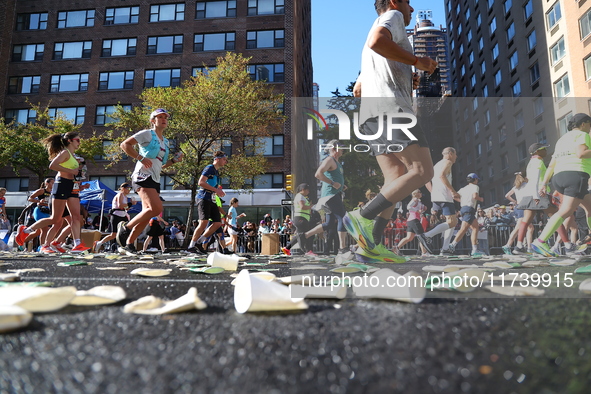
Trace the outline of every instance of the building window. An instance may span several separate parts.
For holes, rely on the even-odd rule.
[[[58,116],[62,117],[68,120],[76,125],[84,124],[85,112],[85,107],[61,107],[57,108],[49,108],[49,115],[51,118],[55,118]]]
[[[508,155],[507,154],[503,154],[501,157],[501,169],[504,170],[508,169],[509,163],[508,159]]]
[[[78,59],[91,57],[92,41],[84,41],[82,42],[56,42],[54,46],[53,60]]]
[[[566,74],[554,83],[555,89],[555,94],[557,98],[561,98],[566,96],[570,94],[570,86],[568,74]]]
[[[489,34],[492,35],[493,35],[496,30],[496,17],[493,17],[491,20],[490,24],[489,22]]]
[[[25,192],[29,191],[29,178],[0,178],[0,187],[6,188],[10,192]]]
[[[512,86],[512,96],[515,98],[520,97],[522,92],[521,90],[520,81],[518,80]]]
[[[591,35],[591,9],[585,13],[579,20],[580,32],[581,39],[582,39],[586,38],[590,33]]]
[[[93,156],[94,160],[112,160],[115,154],[107,154],[106,156],[100,155],[95,155]],[[113,141],[107,140],[103,140],[102,143],[103,152],[106,152],[109,147],[113,144]],[[124,154],[123,154],[122,158],[126,159],[128,156]],[[92,176],[91,179],[95,179]],[[118,188],[118,185],[115,187]]]
[[[16,45],[13,47],[12,62],[29,61],[42,61],[43,59],[44,44],[25,44],[23,45]]]
[[[474,124],[474,133],[476,137],[479,134],[480,130],[480,125],[479,121],[476,121]]]
[[[497,100],[496,105],[497,115],[499,115],[503,113],[504,109],[504,100],[502,97]]]
[[[500,86],[500,85],[502,81],[502,73],[500,69],[494,74],[495,86],[496,87]]]
[[[46,30],[47,26],[48,13],[32,13],[28,14],[17,14],[16,29],[17,31],[28,30]]]
[[[538,97],[534,99],[533,104],[534,117],[537,117],[541,115],[544,111],[544,103],[542,98],[540,97]]]
[[[173,190],[174,188],[174,181],[172,177],[167,175],[162,175],[160,179],[160,182],[161,190]]]
[[[530,69],[530,80],[531,84],[533,84],[537,81],[538,81],[540,77],[540,74],[539,65],[537,61]]]
[[[5,123],[8,124],[14,122],[20,124],[25,124],[29,123],[30,124],[35,123],[36,119],[36,111],[29,109],[14,109],[10,110],[6,110],[5,117]]]
[[[176,69],[147,70],[145,70],[145,88],[158,87],[175,87],[180,86],[180,68]]]
[[[107,8],[105,12],[105,25],[122,24],[135,24],[139,22],[139,6],[132,6],[134,7],[129,7]]]
[[[515,70],[518,64],[518,54],[516,50],[515,52],[513,52],[509,58],[510,71],[511,70]]]
[[[129,89],[133,89],[134,71],[121,71],[119,72],[104,72],[99,74],[99,85],[98,90],[112,90]]]
[[[284,153],[284,135],[274,135],[267,137],[245,137],[244,142],[245,154],[248,156],[252,156],[256,154],[267,156],[282,156]]]
[[[157,54],[178,53],[182,53],[183,49],[183,35],[177,35],[175,36],[168,36],[148,37],[147,54]]]
[[[473,111],[477,111],[476,110],[478,107],[479,106],[478,97],[474,97],[472,100],[472,107]]]
[[[223,1],[198,1],[196,4],[196,19],[215,18],[236,17],[236,0],[231,0],[227,1],[225,0]]]
[[[521,161],[526,159],[527,157],[528,159],[528,153],[525,144],[525,142],[521,142],[517,147],[517,155],[518,161]]]
[[[501,142],[505,141],[507,136],[506,127],[505,125],[504,125],[500,127],[499,132],[499,142]]]
[[[494,168],[491,164],[489,167],[489,173],[488,175],[490,180],[491,178],[491,181],[494,177]]]
[[[511,9],[512,5],[512,0],[506,0],[504,3],[504,10],[505,14],[509,13]]]
[[[467,31],[466,37],[468,45],[470,45],[472,38],[472,33],[471,29]]]
[[[269,30],[265,31],[247,31],[247,49],[267,48],[280,47],[284,47],[284,30]]]
[[[526,4],[523,6],[524,14],[524,19],[527,20],[530,18],[533,13],[533,7],[532,0],[528,0]]]
[[[274,174],[268,174],[258,175],[254,177],[253,188],[256,189],[270,189],[268,188],[280,189],[284,187],[283,174],[281,173]]]
[[[211,71],[217,68],[215,67],[217,66],[211,66],[209,67],[193,67],[192,70],[192,76],[195,77],[199,74],[197,73],[202,73],[206,75]]]
[[[469,130],[466,130],[465,133],[465,142],[467,143],[469,142],[471,138],[470,136],[471,134]]]
[[[492,150],[493,146],[493,139],[492,135],[489,135],[487,138],[487,151],[488,151]],[[491,167],[492,169],[492,166]]]
[[[465,74],[465,65],[462,65],[460,71],[460,77],[463,78]]]
[[[58,13],[58,28],[85,27],[90,27],[94,26],[94,22],[95,10],[82,10],[80,11],[64,11]]]
[[[131,56],[136,55],[137,42],[137,38],[126,38],[124,39],[103,40],[101,56],[103,57],[126,56]]]
[[[51,76],[51,81],[50,92],[52,93],[65,92],[88,91],[88,73],[83,74],[76,74],[54,75]]]
[[[558,119],[557,123],[558,125],[559,135],[562,136],[567,133],[567,126],[572,117],[572,112],[569,112],[568,114]]]
[[[480,143],[478,143],[476,147],[476,157],[479,158],[482,154],[482,144]]]
[[[114,119],[110,116],[115,113],[116,105],[104,105],[102,106],[97,106],[96,108],[95,125],[103,125],[114,122]],[[129,105],[121,105],[125,111],[130,111],[132,107]]]
[[[506,32],[507,34],[507,41],[511,41],[514,38],[515,34],[515,27],[513,21],[508,28]]]
[[[514,118],[515,131],[517,131],[521,130],[524,126],[524,121],[523,112],[521,111],[515,115]]]
[[[485,112],[485,126],[488,126],[490,123],[491,118],[490,115],[490,111],[488,108]]]
[[[248,16],[260,15],[279,14],[284,14],[284,0],[248,0]]]
[[[194,39],[194,45],[193,50],[194,52],[209,51],[235,50],[235,33],[231,33],[221,33],[199,34],[195,34]]]
[[[264,80],[268,82],[284,82],[284,64],[268,64],[266,65],[249,65],[248,68],[251,79],[256,80]]]
[[[544,129],[543,129],[536,134],[536,138],[538,143],[543,143],[543,144],[547,143],[547,139],[546,134]]]
[[[474,88],[476,84],[476,75],[474,74],[472,74],[470,79],[471,87]]]
[[[558,0],[550,9],[547,13],[546,16],[547,19],[548,29],[552,29],[558,22],[561,18],[561,12],[560,3]]]
[[[9,78],[9,82],[8,91],[9,94],[25,94],[38,93],[39,91],[40,80],[41,76],[24,76],[22,77],[13,77]]]
[[[483,50],[484,46],[484,41],[482,37],[480,37],[478,41],[478,48],[481,52]]]
[[[483,77],[486,73],[486,62],[481,62],[481,67],[480,65],[481,70],[481,74]]]
[[[587,80],[591,79],[591,56],[588,56],[588,57],[584,59],[584,62],[585,76]]]
[[[558,40],[556,44],[553,45],[550,49],[552,64],[554,65],[566,55],[566,51],[565,47],[564,36]]]
[[[484,85],[482,89],[482,97],[487,97],[489,96],[488,87],[487,85]]]
[[[492,51],[492,59],[495,60],[498,58],[499,54],[499,47],[498,43],[496,43],[493,48]]]
[[[172,4],[152,5],[150,9],[150,22],[176,21],[180,21],[184,20],[185,3],[176,3],[176,4]]]
[[[527,37],[527,39],[528,51],[532,51],[536,46],[537,43],[536,32],[537,31],[533,30],[532,31]]]

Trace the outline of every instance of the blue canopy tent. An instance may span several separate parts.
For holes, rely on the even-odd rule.
[[[102,224],[103,214],[107,213],[111,208],[111,203],[116,193],[116,192],[98,180],[92,180],[94,181],[82,182],[83,185],[90,184],[89,188],[85,189],[80,192],[81,205],[85,207],[89,213],[101,213],[100,218],[100,228],[102,228]],[[137,200],[137,204],[133,205],[128,211],[128,213],[139,213],[141,210],[141,202]]]

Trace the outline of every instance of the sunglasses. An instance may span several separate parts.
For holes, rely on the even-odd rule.
[[[75,141],[80,142],[80,138],[75,138],[71,139],[71,141]]]

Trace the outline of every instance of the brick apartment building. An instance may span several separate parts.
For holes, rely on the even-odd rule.
[[[0,89],[0,113],[9,121],[27,122],[35,118],[26,101],[50,105],[51,111],[59,110],[82,127],[83,133],[102,132],[115,104],[136,106],[141,104],[138,96],[144,88],[155,86],[177,86],[195,74],[200,67],[215,65],[216,59],[231,50],[252,58],[249,69],[253,78],[266,80],[273,85],[277,92],[285,95],[284,111],[288,118],[282,129],[272,131],[272,136],[265,139],[266,151],[270,165],[269,172],[254,181],[255,188],[283,189],[284,175],[291,172],[291,124],[290,97],[312,97],[311,33],[310,0],[228,0],[206,1],[120,0],[82,1],[50,0],[7,0],[0,3]],[[98,160],[96,165],[89,165],[90,179],[99,179],[111,188],[121,184],[134,165],[129,158],[108,169],[103,168],[107,161]],[[41,182],[24,170],[18,178],[8,167],[0,170],[0,185],[8,188],[10,192],[35,190]],[[164,177],[163,190],[171,189],[170,180]],[[235,148],[244,141],[231,141]],[[279,205],[280,200],[269,204]]]

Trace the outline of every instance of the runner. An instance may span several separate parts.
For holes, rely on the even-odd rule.
[[[400,249],[406,244],[414,239],[416,234],[421,234],[425,231],[421,222],[421,213],[425,211],[427,208],[421,201],[422,192],[417,188],[412,194],[413,197],[407,206],[407,209],[410,213],[407,219],[407,234],[405,238],[401,240],[397,246],[394,246],[394,252],[402,256]],[[419,243],[422,253],[422,257],[428,257],[430,255],[421,243]]]
[[[591,171],[591,138],[588,134],[591,130],[591,118],[588,114],[578,113],[572,117],[568,125],[568,132],[557,141],[554,154],[538,193],[542,196],[546,196],[547,191],[546,187],[551,177],[553,186],[558,192],[563,194],[562,202],[558,212],[549,219],[541,234],[532,244],[532,248],[536,253],[551,257],[558,256],[550,248],[546,242],[564,221],[568,217],[572,215],[578,206],[582,205],[586,212],[588,226],[591,225],[591,196],[588,191],[588,183]]]
[[[417,238],[430,254],[431,250],[432,238],[436,235],[443,233],[443,243],[440,254],[453,254],[449,248],[449,245],[453,237],[457,221],[456,209],[454,199],[459,201],[460,197],[452,185],[452,173],[451,169],[457,158],[456,150],[452,147],[446,147],[442,152],[443,158],[434,167],[434,175],[432,180],[426,186],[431,193],[431,198],[433,205],[433,209],[442,213],[445,218],[445,222],[439,224],[434,228],[423,234],[418,234]]]
[[[414,115],[412,90],[418,88],[419,78],[418,74],[413,74],[412,67],[433,74],[438,63],[429,57],[415,56],[406,32],[406,27],[411,23],[413,9],[408,0],[377,0],[374,5],[378,16],[370,30],[362,52],[361,72],[354,88],[354,96],[362,97],[359,120],[359,132],[371,137],[372,154],[376,159],[384,177],[384,184],[377,196],[362,208],[347,213],[343,221],[347,230],[357,241],[362,253],[375,259],[385,257],[402,263],[401,258],[381,244],[381,238],[397,203],[431,179],[433,174],[433,165],[427,141],[419,125],[412,128],[413,140],[402,129],[395,129],[375,139],[379,131],[389,129],[389,117],[383,114],[404,113]],[[387,146],[395,143],[403,149],[398,152],[386,152],[379,146]]]
[[[461,207],[460,212],[462,216],[462,223],[460,229],[452,243],[448,246],[451,253],[455,253],[456,247],[470,227],[471,231],[471,239],[472,247],[471,256],[478,257],[485,255],[480,251],[478,249],[478,236],[479,226],[476,217],[476,211],[477,201],[484,202],[483,198],[479,196],[479,188],[478,184],[480,179],[474,172],[467,175],[466,180],[469,184],[458,191],[458,193],[461,197]]]

